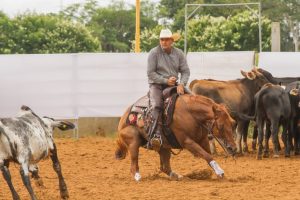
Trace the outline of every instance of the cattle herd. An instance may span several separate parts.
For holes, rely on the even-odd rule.
[[[274,146],[274,153],[273,157],[279,157],[278,152],[280,148],[278,137],[279,127],[282,126],[282,137],[285,147],[285,156],[289,158],[292,149],[296,155],[300,154],[300,140],[298,123],[300,115],[300,96],[299,91],[300,81],[300,77],[273,77],[271,73],[261,68],[255,68],[249,72],[240,71],[245,78],[231,81],[203,80],[193,80],[190,85],[190,89],[194,94],[203,95],[213,99],[218,103],[222,103],[227,106],[232,116],[237,121],[236,136],[236,140],[238,149],[238,153],[248,152],[247,140],[248,128],[250,120],[255,120],[256,123],[254,128],[252,149],[256,149],[256,140],[258,136],[258,146],[257,159],[262,159],[262,151],[264,150],[263,154],[264,158],[269,156],[269,148],[268,141],[271,135]],[[265,144],[264,149],[262,143],[265,136]],[[241,139],[243,139],[243,150],[241,146]]]
[[[227,108],[231,116],[236,122],[234,135],[237,148],[237,153],[241,154],[248,151],[247,138],[249,124],[250,120],[255,120],[252,148],[255,149],[258,143],[257,159],[261,159],[269,156],[269,138],[272,137],[274,149],[273,157],[278,157],[281,148],[278,135],[281,126],[282,128],[282,139],[284,146],[284,153],[285,157],[291,157],[291,150],[296,155],[300,154],[300,137],[299,129],[300,125],[299,121],[300,113],[300,77],[273,77],[271,73],[260,68],[254,68],[248,72],[240,71],[244,78],[230,81],[224,81],[208,79],[202,80],[194,80],[190,83],[189,88],[193,95],[200,95],[208,97],[218,104],[224,104]],[[58,176],[59,181],[60,197],[67,200],[69,196],[66,184],[62,174],[60,163],[57,156],[57,150],[53,138],[53,131],[56,127],[62,130],[67,130],[72,129],[76,126],[69,122],[56,120],[48,117],[39,117],[28,106],[22,106],[17,116],[13,118],[0,118],[0,166],[3,176],[9,187],[14,200],[20,199],[12,183],[9,168],[10,161],[20,164],[20,173],[22,180],[32,199],[37,199],[31,186],[29,175],[31,172],[33,179],[40,180],[37,163],[41,160],[50,156],[53,163],[53,167]]]

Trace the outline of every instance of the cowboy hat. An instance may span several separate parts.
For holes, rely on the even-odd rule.
[[[179,40],[180,38],[180,34],[178,33],[174,33],[173,35],[170,29],[162,29],[160,33],[159,39],[160,38],[171,38],[175,41]]]

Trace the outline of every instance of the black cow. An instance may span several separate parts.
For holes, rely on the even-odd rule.
[[[217,103],[222,103],[226,105],[230,111],[231,116],[234,118],[237,123],[237,135],[236,139],[237,143],[237,149],[238,153],[242,153],[241,143],[241,139],[243,138],[244,152],[248,152],[247,139],[247,134],[248,130],[249,120],[244,120],[239,117],[238,113],[243,113],[249,115],[253,114],[252,110],[254,101],[254,96],[264,84],[269,82],[264,76],[255,69],[248,73],[241,71],[242,75],[246,78],[235,80],[226,81],[208,80],[194,80],[190,83],[189,87],[191,91],[195,94],[206,96],[212,99]]]
[[[273,75],[269,72],[261,68],[258,68],[258,71],[261,73],[267,78],[270,83],[275,84],[281,85],[285,86],[291,83],[296,81],[300,81],[300,77],[273,77]]]
[[[291,114],[290,125],[289,129],[290,133],[294,139],[294,145],[295,155],[300,155],[300,132],[299,128],[300,112],[300,81],[296,81],[289,84],[287,84],[285,90],[288,94],[290,98],[291,108]]]
[[[269,72],[261,68],[258,68],[258,71],[264,75],[269,82],[276,85],[280,85],[284,87],[285,87],[293,82],[296,83],[296,81],[300,81],[300,77],[273,77],[273,75]],[[253,134],[252,147],[253,150],[256,150],[256,148],[258,132],[256,125],[255,125],[253,129],[254,130]],[[269,137],[270,135],[270,127],[268,123],[266,125],[266,133]],[[294,127],[293,129],[294,133],[296,130]],[[293,84],[289,86],[290,88],[294,85]],[[278,144],[279,145],[279,149],[280,149],[280,145]],[[292,104],[292,108],[294,107]],[[296,97],[291,97],[294,98]],[[293,124],[292,126],[294,126]]]
[[[291,106],[289,96],[287,92],[282,88],[280,86],[269,83],[264,86],[255,96],[255,115],[251,117],[241,114],[241,118],[248,119],[255,119],[258,129],[258,148],[257,159],[262,159],[263,139],[263,130],[265,122],[269,122],[273,142],[274,148],[274,157],[279,157],[279,149],[278,132],[280,124],[282,125],[283,129],[283,135],[285,143],[285,155],[286,157],[290,156],[290,135],[287,130],[288,130],[289,122],[291,114]],[[265,143],[264,158],[269,156],[268,134],[265,134]]]

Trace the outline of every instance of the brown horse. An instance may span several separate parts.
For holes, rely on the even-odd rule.
[[[217,104],[212,100],[203,96],[185,94],[178,97],[175,107],[171,128],[178,141],[182,148],[189,150],[195,157],[200,157],[205,159],[219,177],[223,177],[224,172],[216,162],[211,155],[209,146],[208,135],[210,132],[216,138],[226,152],[232,155],[234,155],[236,151],[236,145],[233,139],[233,128],[235,125],[235,121],[230,116],[225,106],[223,105]],[[142,144],[143,138],[146,134],[144,128],[127,124],[126,120],[131,108],[128,108],[120,120],[118,130],[117,148],[115,154],[117,159],[125,159],[128,149],[131,157],[131,172],[137,182],[142,178],[139,172],[138,160],[139,148]],[[170,165],[171,147],[164,140],[164,144],[159,152],[161,164],[160,168],[162,172],[166,173],[172,179],[178,180],[181,176],[173,172]]]

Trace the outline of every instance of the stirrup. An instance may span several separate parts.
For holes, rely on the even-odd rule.
[[[158,151],[160,150],[162,143],[162,139],[160,135],[159,136],[155,135],[151,140],[151,145],[153,150]]]

